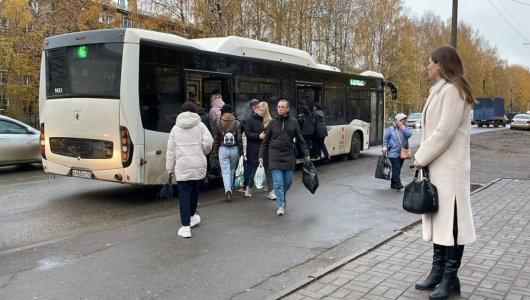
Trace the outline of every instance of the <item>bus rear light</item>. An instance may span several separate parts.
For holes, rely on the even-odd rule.
[[[40,146],[40,152],[43,159],[46,159],[45,146],[45,136],[44,123],[41,123],[40,126],[40,134],[39,138]]]
[[[126,127],[120,126],[121,144],[121,154],[122,164],[124,168],[129,166],[130,165],[132,160],[134,147],[132,142],[128,131]]]

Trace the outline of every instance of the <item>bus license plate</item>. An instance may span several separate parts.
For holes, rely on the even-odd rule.
[[[72,176],[76,177],[80,177],[85,178],[92,179],[92,173],[91,171],[79,170],[72,169]]]

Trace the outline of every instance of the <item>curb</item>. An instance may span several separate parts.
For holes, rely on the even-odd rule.
[[[366,248],[344,258],[319,271],[308,276],[308,278],[281,290],[281,291],[270,297],[266,298],[268,300],[273,300],[280,299],[287,296],[295,291],[300,289],[312,283],[318,279],[334,271],[348,263],[370,252],[394,238],[402,234],[411,228],[421,224],[421,219],[420,219],[404,227],[387,238],[379,242],[372,246]],[[513,178],[498,178],[485,185],[475,184],[481,186],[481,187],[470,192],[470,195],[480,192],[488,188],[495,183],[504,179],[515,179]]]

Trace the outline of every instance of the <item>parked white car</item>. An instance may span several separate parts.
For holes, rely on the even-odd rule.
[[[41,163],[40,145],[39,142],[40,131],[35,129],[24,123],[0,114],[0,166],[29,164],[34,163]]]
[[[417,128],[421,128],[422,113],[413,113],[407,116],[407,125],[408,127]]]
[[[510,129],[530,129],[530,114],[518,114],[514,116],[510,125]]]

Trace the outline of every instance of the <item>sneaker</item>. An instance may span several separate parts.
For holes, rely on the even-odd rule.
[[[195,215],[191,216],[190,221],[190,226],[191,228],[196,226],[197,225],[201,222],[201,219],[199,215],[197,214],[193,214]]]
[[[278,207],[276,214],[279,215],[284,215],[285,213],[285,208],[283,207]]]
[[[181,226],[181,227],[178,231],[178,235],[185,238],[189,238],[191,237],[191,233],[190,226]]]
[[[272,200],[276,200],[276,196],[274,190],[272,190],[268,195],[268,199]]]
[[[249,185],[245,191],[245,197],[247,198],[251,198],[252,196],[251,191],[252,193],[252,189]]]

